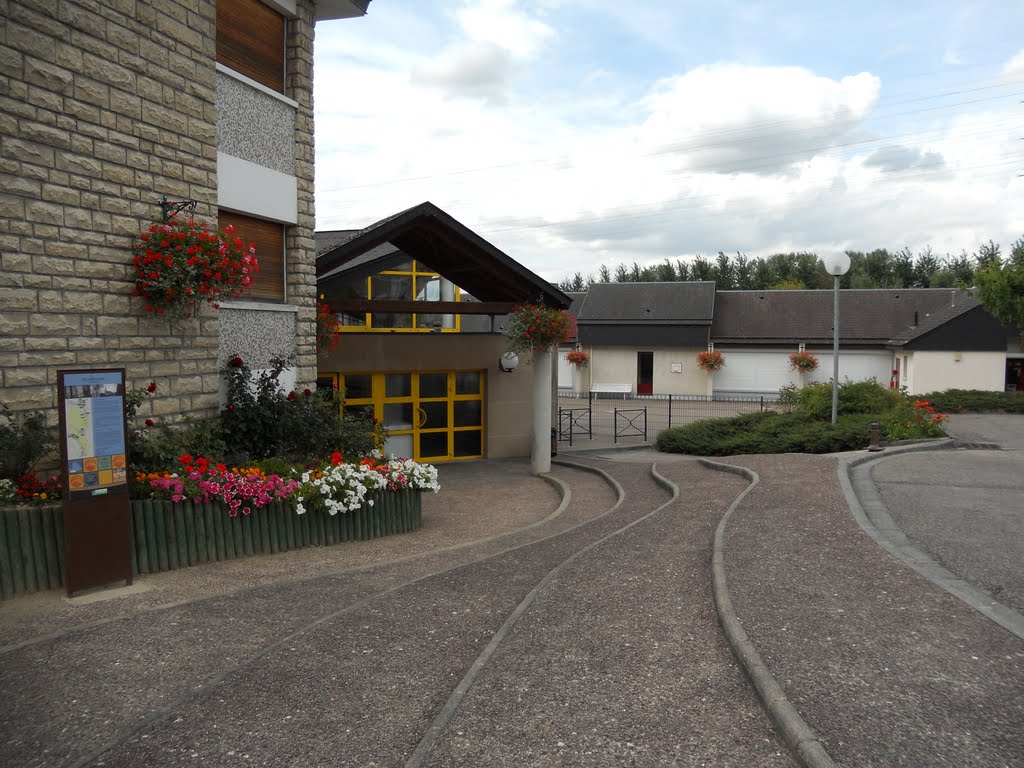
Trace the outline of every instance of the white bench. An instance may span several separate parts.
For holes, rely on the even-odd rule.
[[[624,400],[632,392],[632,384],[608,383],[596,383],[591,385],[591,392],[598,394],[621,394]]]

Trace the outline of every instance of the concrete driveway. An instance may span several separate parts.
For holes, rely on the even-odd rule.
[[[1024,613],[1024,415],[986,414],[951,415],[947,431],[954,439],[963,444],[1000,446],[998,450],[981,449],[910,453],[880,461],[871,468],[871,475],[893,520],[919,549],[923,550],[951,572],[1019,613]]]

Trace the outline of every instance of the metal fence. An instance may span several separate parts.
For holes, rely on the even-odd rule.
[[[558,440],[575,446],[588,440],[617,443],[652,442],[661,430],[706,419],[725,417],[768,410],[783,410],[787,408],[775,398],[768,396],[727,396],[705,397],[681,395],[661,395],[639,396],[588,392],[567,394],[560,392],[558,398]]]

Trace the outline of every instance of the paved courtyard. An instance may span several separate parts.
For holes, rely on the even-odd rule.
[[[744,477],[680,457],[635,450],[603,455],[562,455],[547,480],[530,476],[526,462],[486,461],[441,468],[443,491],[426,499],[424,529],[414,534],[205,566],[140,578],[135,587],[67,599],[51,593],[0,603],[0,763],[13,766],[264,765],[638,766],[929,765],[1024,765],[1024,641],[885,550],[857,524],[840,478],[840,458],[828,456],[734,457],[723,461],[748,472]],[[989,474],[961,471],[990,486],[1006,475],[1022,479],[1016,451],[947,450],[888,457],[873,470],[881,496],[933,488],[927,478],[956,480],[958,461],[987,466]],[[761,701],[721,626],[729,619],[742,629],[785,701]],[[1017,588],[1008,545],[963,575],[1013,601]],[[998,514],[961,551],[973,566],[972,548],[998,541]],[[711,577],[713,557],[723,564],[728,616]],[[915,514],[949,519],[951,511],[921,501]],[[933,549],[959,537],[955,535],[917,542]]]

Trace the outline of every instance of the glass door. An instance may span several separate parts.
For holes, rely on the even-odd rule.
[[[482,457],[484,452],[483,430],[484,373],[480,371],[441,371],[437,372],[405,372],[341,375],[338,382],[345,392],[344,407],[346,411],[361,411],[381,421],[388,432],[384,447],[384,453],[414,458],[418,461],[440,462]]]

